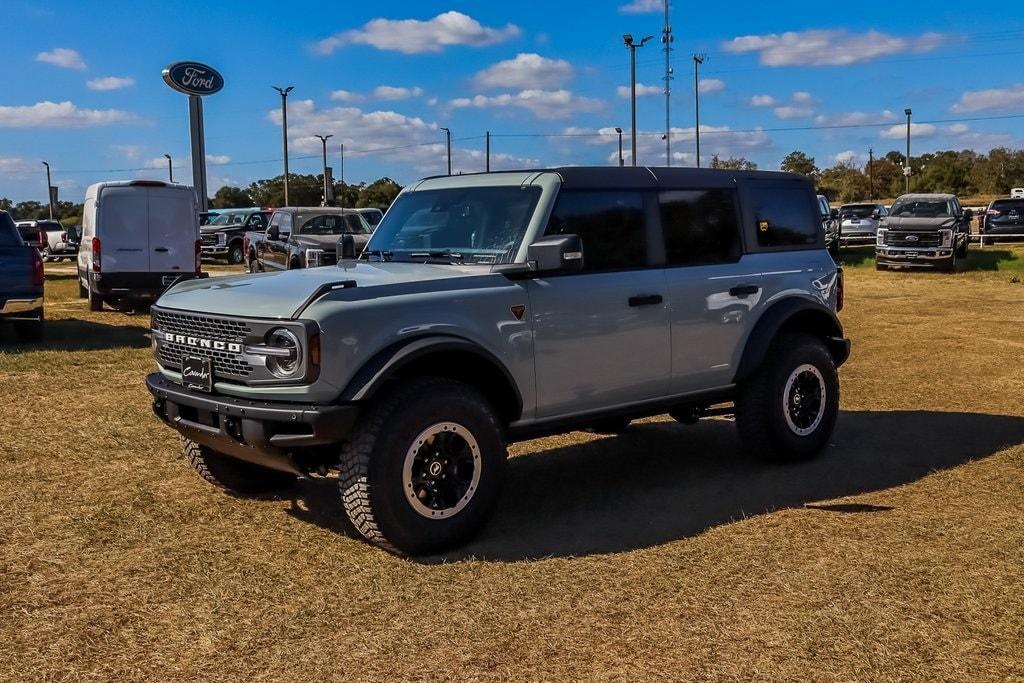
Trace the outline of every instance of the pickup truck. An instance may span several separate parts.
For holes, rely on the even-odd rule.
[[[356,210],[327,207],[291,207],[275,210],[264,233],[256,231],[247,233],[245,251],[250,272],[289,270],[335,264],[344,258],[355,258],[360,253],[372,234],[372,230],[367,222]]]
[[[42,258],[36,246],[25,244],[8,212],[0,211],[0,321],[9,321],[13,323],[16,334],[23,340],[37,340],[42,337],[44,328],[43,295],[44,272]]]
[[[245,258],[244,234],[250,231],[259,232],[264,230],[271,215],[271,209],[248,208],[244,209],[229,209],[221,210],[206,223],[201,225],[200,230],[202,256],[206,258],[225,259],[231,264],[242,264]]]

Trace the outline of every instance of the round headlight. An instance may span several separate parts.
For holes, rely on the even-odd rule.
[[[282,328],[277,328],[270,331],[266,337],[266,342],[269,347],[288,352],[268,356],[266,361],[268,369],[277,377],[284,379],[291,378],[301,374],[303,368],[302,347],[296,335],[288,329]]]

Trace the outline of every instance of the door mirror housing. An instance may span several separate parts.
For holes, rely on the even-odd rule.
[[[267,228],[266,233],[266,239],[271,240],[277,240],[280,238],[279,227],[274,225]]]
[[[832,208],[834,209],[830,209],[829,216],[832,220],[836,220],[840,218],[840,213],[838,209]]]
[[[973,219],[974,215],[973,209],[968,208],[963,211],[963,220],[969,221]]]
[[[879,220],[881,218],[881,214],[879,210],[875,209],[877,210],[872,211],[871,218],[875,220]]]
[[[527,258],[533,271],[539,273],[577,272],[583,269],[584,263],[583,245],[578,235],[560,235],[541,238],[529,246]]]

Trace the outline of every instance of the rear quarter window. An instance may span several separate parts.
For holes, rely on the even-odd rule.
[[[823,230],[816,208],[816,203],[811,202],[807,191],[803,187],[776,185],[751,186],[748,190],[748,200],[758,247],[769,249],[800,248],[812,248],[819,245],[823,240]]]
[[[12,220],[8,214],[4,213],[0,213],[0,246],[7,247],[23,245],[22,239]]]

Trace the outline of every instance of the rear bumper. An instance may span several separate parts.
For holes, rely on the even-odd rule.
[[[351,432],[359,412],[357,405],[325,405],[263,402],[189,391],[157,372],[146,377],[147,387],[154,398],[153,409],[157,417],[186,437],[219,453],[266,467],[297,474],[304,473],[292,455],[299,449],[336,444]]]
[[[38,310],[43,308],[43,296],[37,297],[15,298],[6,299],[0,306],[0,316],[9,317],[21,317],[25,314],[31,314]]]
[[[120,297],[135,300],[155,300],[167,289],[178,282],[194,279],[209,277],[205,274],[173,272],[164,272],[90,273],[89,280],[93,290],[103,296]]]

